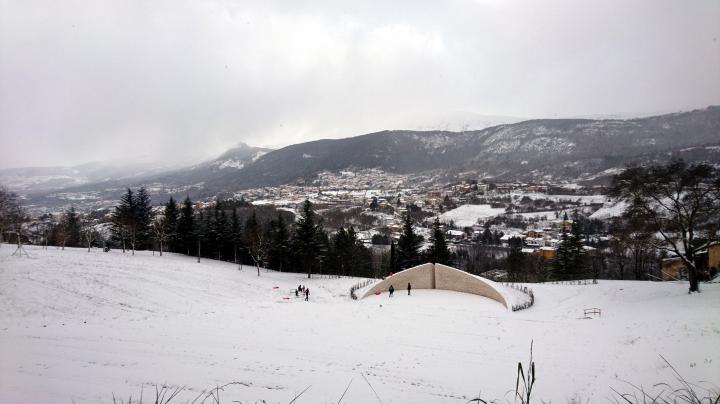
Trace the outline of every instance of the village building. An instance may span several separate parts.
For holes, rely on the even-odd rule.
[[[710,245],[707,250],[696,255],[695,263],[697,268],[700,279],[712,279],[720,270],[720,243],[717,242]],[[683,260],[679,257],[671,257],[663,260],[661,264],[661,269],[662,279],[666,281],[671,280],[679,280],[687,278],[687,269]]]

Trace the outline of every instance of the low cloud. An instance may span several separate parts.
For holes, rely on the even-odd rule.
[[[525,2],[486,1],[408,2],[211,2],[84,2],[0,1],[0,167],[36,165],[70,165],[95,160],[149,159],[164,162],[190,162],[216,155],[240,141],[255,145],[284,145],[312,139],[346,137],[383,129],[420,128],[459,129],[481,124],[485,115],[504,117],[562,117],[588,115],[660,113],[720,104],[720,3],[716,1],[678,2],[671,1]]]

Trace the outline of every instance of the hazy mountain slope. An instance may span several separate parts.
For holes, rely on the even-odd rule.
[[[50,191],[109,181],[117,181],[124,182],[141,180],[162,172],[167,172],[171,167],[167,165],[159,164],[152,162],[137,163],[116,162],[95,162],[69,167],[35,167],[0,169],[0,183],[18,192],[27,193]]]
[[[152,182],[171,183],[181,185],[187,185],[206,182],[216,178],[232,177],[245,167],[250,165],[272,150],[272,149],[250,146],[244,143],[239,143],[238,145],[228,150],[216,158],[194,166],[179,169],[147,178],[147,181]]]
[[[437,169],[462,171],[475,170],[494,176],[540,179],[547,176],[556,179],[571,179],[594,174],[635,161],[641,162],[665,159],[669,157],[682,155],[681,150],[696,146],[695,154],[684,154],[695,159],[720,162],[720,153],[713,146],[720,145],[720,107],[711,107],[703,110],[630,120],[535,120],[460,133],[441,131],[387,131],[344,139],[314,141],[286,147],[267,154],[233,176],[224,175],[208,179],[205,185],[209,188],[240,188],[287,183],[298,178],[308,178],[323,170],[334,170],[350,167],[376,167],[393,172],[415,172]]]
[[[387,172],[410,173],[439,170],[449,178],[462,173],[463,177],[494,177],[500,179],[530,181],[607,181],[610,176],[630,163],[662,162],[678,157],[691,161],[705,161],[720,165],[720,107],[709,107],[701,110],[628,120],[555,119],[526,121],[466,132],[432,131],[386,131],[343,139],[319,140],[288,146],[274,151],[241,144],[213,160],[197,165],[150,175],[115,176],[100,182],[66,180],[66,185],[49,188],[54,193],[36,194],[31,201],[39,206],[53,206],[81,199],[98,208],[118,197],[125,187],[146,185],[159,201],[171,196],[200,198],[256,187],[277,185],[314,179],[318,172],[351,168],[379,168]]]

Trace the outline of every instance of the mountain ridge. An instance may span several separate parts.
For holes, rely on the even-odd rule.
[[[244,189],[311,181],[319,172],[341,170],[349,168],[376,168],[388,172],[406,174],[439,171],[449,178],[463,176],[534,182],[582,181],[607,182],[612,172],[629,164],[641,164],[666,161],[671,158],[683,158],[689,161],[706,161],[720,166],[720,106],[711,106],[703,109],[634,119],[534,119],[476,130],[455,132],[442,130],[417,131],[409,130],[387,130],[339,139],[322,139],[290,145],[276,150],[251,146],[240,143],[215,158],[192,166],[145,175],[92,183],[75,184],[61,189],[67,192],[96,192],[109,199],[128,186],[150,185],[154,194],[183,196],[189,194],[196,198],[210,197],[225,192],[233,193]],[[44,190],[36,193],[45,201],[53,197]],[[4,171],[0,169],[0,183]]]

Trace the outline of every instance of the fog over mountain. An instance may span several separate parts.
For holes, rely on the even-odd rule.
[[[475,131],[385,131],[341,139],[328,139],[301,143],[274,150],[240,143],[217,157],[198,164],[169,169],[145,166],[86,165],[48,169],[37,168],[0,170],[0,182],[25,195],[33,205],[48,207],[91,202],[91,206],[111,206],[126,187],[146,186],[159,201],[169,196],[201,198],[235,194],[248,188],[312,183],[320,172],[365,169],[378,169],[388,173],[434,175],[450,181],[466,179],[486,179],[546,183],[577,182],[589,184],[608,183],[611,176],[630,164],[662,163],[674,158],[720,165],[720,107],[714,106],[700,110],[627,120],[549,119],[533,120],[497,126]]]

